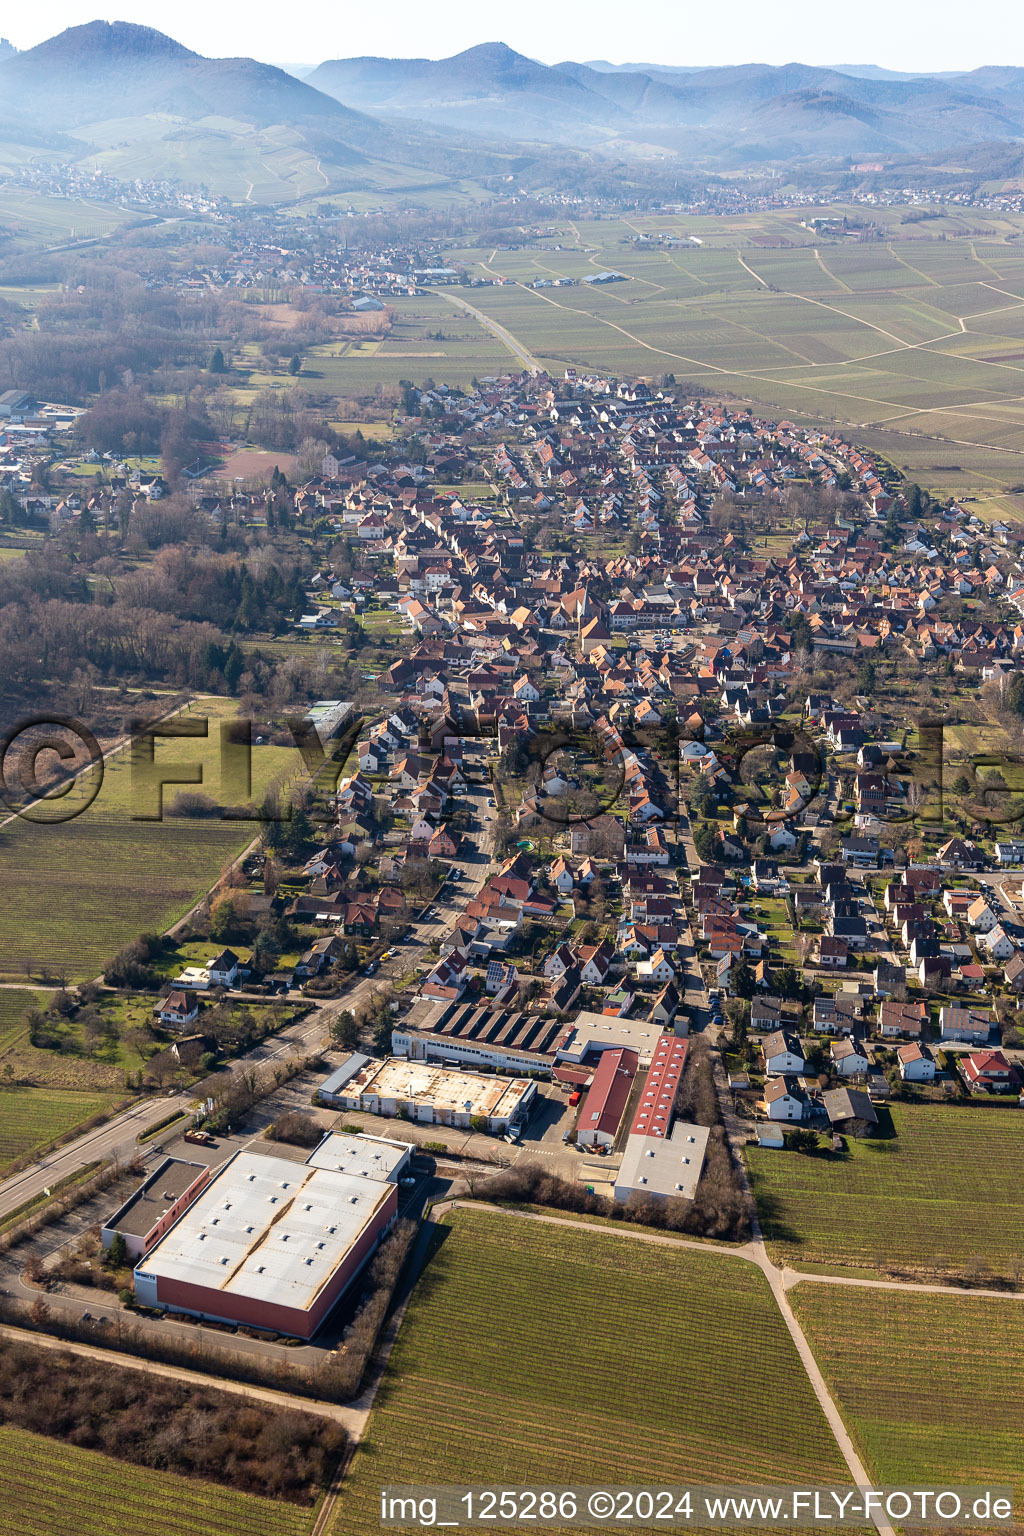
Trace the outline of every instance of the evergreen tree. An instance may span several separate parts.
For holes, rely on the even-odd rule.
[[[221,375],[228,371],[223,351],[219,346],[215,348],[210,360],[209,369],[209,373]]]

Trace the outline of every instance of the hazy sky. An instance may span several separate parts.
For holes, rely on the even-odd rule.
[[[996,0],[985,8],[981,25],[967,17],[961,0],[861,0],[856,6],[824,5],[818,0],[734,0],[729,6],[693,4],[690,0],[648,0],[639,7],[603,0],[552,4],[547,0],[521,0],[501,8],[471,0],[445,0],[432,7],[406,0],[340,7],[321,0],[301,0],[286,7],[263,0],[178,0],[173,7],[150,0],[42,0],[32,7],[7,7],[9,19],[0,19],[0,33],[25,49],[66,27],[97,18],[132,21],[157,27],[195,50],[210,55],[244,54],[273,62],[317,63],[325,58],[372,54],[441,57],[495,37],[544,62],[598,58],[691,65],[747,62],[872,63],[904,70],[968,69],[983,64],[1024,64],[1024,9],[1017,0]]]

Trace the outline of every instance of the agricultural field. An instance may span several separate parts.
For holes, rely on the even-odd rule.
[[[45,1146],[94,1116],[108,1111],[124,1094],[26,1087],[0,1087],[0,1171],[16,1159]]]
[[[44,994],[28,988],[0,989],[0,1071],[2,1071],[3,1058],[27,1031],[23,1020],[30,1009],[42,1006],[45,1000]]]
[[[193,1536],[307,1536],[313,1518],[309,1510],[121,1462],[96,1452],[67,1445],[11,1427],[0,1427],[0,1493],[0,1536],[109,1536],[114,1529],[133,1536],[145,1530],[149,1536],[179,1536],[184,1528]]]
[[[904,1269],[926,1273],[991,1271],[1007,1277],[1019,1273],[1024,1245],[1024,1153],[1017,1110],[897,1105],[879,1111],[886,1136],[862,1140],[846,1138],[846,1155],[811,1155],[747,1148],[747,1162],[769,1249],[777,1262]]]
[[[440,1243],[406,1315],[363,1442],[336,1509],[333,1536],[358,1536],[378,1530],[380,1484],[502,1481],[507,1485],[600,1481],[612,1474],[625,1485],[656,1475],[666,1481],[844,1480],[844,1465],[760,1270],[742,1261],[647,1244],[600,1230],[561,1229],[503,1214],[461,1209],[445,1218]]]
[[[11,238],[13,250],[45,247],[56,243],[104,236],[133,220],[138,220],[140,215],[112,206],[75,199],[53,197],[25,188],[0,188],[0,232]],[[5,296],[11,291],[4,289]]]
[[[91,979],[117,949],[142,931],[162,931],[182,917],[259,832],[257,821],[165,816],[163,820],[135,819],[160,813],[158,792],[135,773],[127,751],[108,758],[98,797],[78,817],[52,826],[14,817],[0,830],[5,874],[5,900],[0,911],[0,972],[18,975],[27,963],[35,974],[46,973],[71,980]],[[202,785],[172,784],[162,792],[165,812],[180,790],[198,789],[228,806],[260,801],[271,784],[284,783],[302,767],[297,750],[267,745],[252,748],[251,787],[220,787],[220,723],[235,711],[230,700],[202,698],[192,712],[210,717],[208,737],[157,741],[155,765],[180,764],[186,773],[202,770]]]
[[[802,1283],[789,1292],[790,1300],[869,1472],[878,1486],[981,1486],[1013,1483],[1016,1507],[1024,1496],[1024,1383],[1019,1365],[1024,1347],[1024,1311],[1019,1300],[980,1299],[961,1294],[941,1296]]]
[[[897,209],[872,212],[886,227],[882,238],[860,245],[801,227],[817,210],[721,219],[662,217],[567,224],[539,245],[509,252],[467,248],[457,254],[475,276],[504,283],[473,290],[469,298],[557,375],[567,365],[617,373],[674,374],[678,380],[749,400],[769,413],[843,425],[933,489],[985,497],[1003,494],[1024,480],[1024,257],[1019,216],[983,217],[972,227],[948,209],[937,219],[904,218]],[[602,269],[620,272],[627,281],[593,287],[580,280]],[[537,279],[573,279],[578,286],[531,289]],[[659,244],[667,236],[683,244]]]

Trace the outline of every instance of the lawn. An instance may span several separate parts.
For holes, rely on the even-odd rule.
[[[93,1116],[111,1109],[124,1094],[26,1087],[0,1088],[0,1170],[16,1159],[46,1146]]]
[[[885,1129],[891,1114],[892,1137],[861,1140],[846,1138],[847,1156],[815,1156],[748,1147],[747,1160],[769,1248],[778,1262],[904,1268],[926,1272],[973,1272],[986,1265],[999,1274],[1014,1275],[1024,1248],[1024,1145],[1020,1115],[1013,1109],[894,1105],[879,1112]]]
[[[579,1232],[485,1211],[461,1210],[445,1218],[445,1234],[413,1298],[335,1517],[334,1536],[358,1536],[377,1531],[380,1483],[500,1482],[507,1486],[573,1482],[640,1483],[652,1477],[668,1482],[845,1481],[845,1468],[761,1272],[742,1261],[646,1244],[598,1229]]]
[[[2,831],[5,899],[0,911],[0,972],[17,973],[24,966],[77,980],[92,978],[117,949],[143,931],[161,931],[182,917],[259,832],[256,820],[193,819],[165,816],[163,820],[135,819],[159,811],[159,793],[134,771],[127,752],[108,759],[100,794],[78,817],[60,824],[46,825],[19,818]],[[235,709],[232,701],[205,698],[195,706],[196,716],[210,715],[209,737],[157,742],[156,765],[182,764],[186,771],[202,768],[203,785],[172,784],[162,792],[165,812],[180,790],[200,789],[222,805],[259,801],[270,784],[287,778],[301,766],[297,751],[268,745],[253,747],[251,785],[221,783],[219,723]]]
[[[801,1283],[790,1292],[790,1300],[876,1486],[929,1487],[1014,1484],[1017,1510],[1024,1495],[1024,1379],[1019,1365],[1024,1351],[1024,1308],[1018,1300],[975,1299],[965,1295],[938,1296]]]
[[[127,1536],[179,1536],[187,1529],[189,1536],[306,1536],[313,1522],[310,1512],[290,1505],[120,1462],[99,1453],[69,1446],[9,1426],[0,1428],[0,1536],[110,1536],[115,1531]]]

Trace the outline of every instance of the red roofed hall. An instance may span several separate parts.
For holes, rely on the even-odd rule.
[[[671,1125],[673,1108],[686,1059],[688,1044],[687,1040],[664,1035],[658,1042],[629,1134],[662,1137],[667,1136]]]
[[[627,1047],[602,1052],[592,1082],[582,1106],[577,1127],[577,1144],[583,1146],[610,1146],[614,1141],[637,1072],[638,1054]]]

